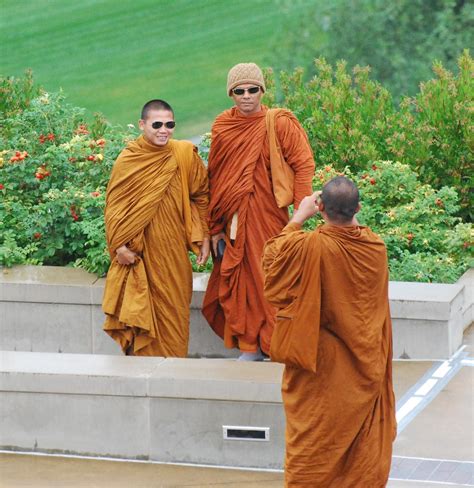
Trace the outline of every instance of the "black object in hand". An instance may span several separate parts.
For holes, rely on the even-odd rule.
[[[216,258],[220,261],[223,257],[226,246],[225,240],[223,239],[219,239],[217,243],[217,249]]]

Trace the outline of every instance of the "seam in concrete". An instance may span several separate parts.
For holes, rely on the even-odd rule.
[[[465,464],[474,466],[474,461],[461,461],[453,459],[432,458],[428,458],[416,456],[407,456],[393,455],[392,458],[393,460],[398,459],[411,459],[425,461],[432,461],[447,462],[451,462]]]
[[[429,483],[431,487],[431,485],[438,485],[443,487],[450,486],[474,486],[474,485],[470,484],[464,484],[454,483],[442,481],[420,480],[401,478],[390,477],[389,480],[392,481],[409,481],[419,483]]]
[[[283,473],[283,469],[262,468],[238,467],[219,465],[198,464],[178,462],[171,462],[151,460],[141,459],[133,459],[109,457],[89,456],[40,452],[20,451],[0,450],[0,454],[9,454],[33,456],[57,457],[64,458],[81,459],[97,461],[104,461],[119,462],[148,464],[167,465],[200,468],[205,468],[242,471],[258,472]]]

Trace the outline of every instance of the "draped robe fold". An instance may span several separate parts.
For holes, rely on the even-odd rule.
[[[215,332],[223,339],[226,348],[239,347],[241,351],[256,352],[258,345],[267,354],[275,320],[275,309],[263,298],[263,278],[261,266],[261,256],[264,244],[270,237],[278,234],[288,221],[288,208],[278,208],[272,190],[269,156],[269,146],[265,118],[266,106],[259,112],[248,116],[242,115],[235,106],[218,116],[213,126],[211,136],[211,147],[208,166],[210,183],[209,225],[211,234],[226,232],[226,249],[222,261],[214,260],[214,266],[208,285],[203,305],[203,314]],[[307,136],[295,117],[288,111],[282,111],[276,118],[275,127],[282,153],[295,174],[294,197],[296,207],[303,197],[312,192],[312,179],[314,172],[314,160]],[[235,240],[229,237],[231,219],[236,213],[238,222]]]
[[[265,296],[278,309],[276,326],[271,345],[271,358],[286,358],[282,386],[282,392],[287,424],[286,439],[285,481],[287,487],[350,488],[380,488],[385,486],[389,475],[393,441],[396,433],[395,406],[392,382],[392,336],[388,297],[388,275],[386,249],[382,240],[366,227],[338,227],[325,224],[312,233],[302,232],[298,224],[289,224],[281,234],[268,242],[264,250]]]
[[[115,163],[107,189],[105,216],[107,244],[111,259],[111,265],[107,275],[103,303],[103,309],[107,317],[103,328],[121,347],[124,352],[136,355],[170,356],[183,357],[187,355],[189,335],[189,312],[192,290],[192,270],[187,250],[197,251],[196,245],[207,233],[208,180],[205,168],[191,142],[171,140],[163,147],[152,145],[142,136],[128,144]],[[115,250],[124,244],[137,254],[136,262],[129,266],[120,265],[116,259]]]

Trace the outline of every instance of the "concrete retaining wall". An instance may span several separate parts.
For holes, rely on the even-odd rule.
[[[282,366],[274,363],[249,363],[211,359],[171,359],[82,354],[35,353],[2,351],[0,355],[0,449],[11,450],[68,453],[161,461],[262,468],[282,468],[284,448],[284,418],[280,389]],[[268,428],[268,441],[238,440],[224,440],[223,426]]]
[[[105,281],[80,269],[52,267],[19,266],[11,269],[4,269],[0,276],[0,349],[5,350],[74,353],[83,354],[120,354],[119,347],[102,330],[104,318],[100,305]],[[474,270],[470,269],[457,284],[436,284],[391,282],[389,292],[394,334],[394,358],[444,359],[449,357],[461,346],[463,330],[473,322],[473,280]],[[191,307],[190,342],[189,357],[235,357],[238,351],[225,349],[220,339],[211,330],[202,316],[200,309],[208,278],[207,274],[195,274],[193,282],[194,289]]]

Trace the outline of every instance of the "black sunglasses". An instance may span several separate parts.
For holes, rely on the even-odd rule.
[[[163,125],[168,129],[172,129],[174,128],[176,124],[175,121],[161,122],[163,121],[156,121],[151,124],[151,125],[153,129],[160,129]]]
[[[234,94],[239,96],[244,94],[246,90],[249,94],[255,94],[259,92],[260,91],[260,87],[256,86],[255,87],[245,88],[234,88],[232,91]]]

